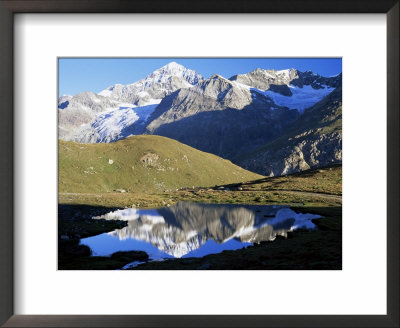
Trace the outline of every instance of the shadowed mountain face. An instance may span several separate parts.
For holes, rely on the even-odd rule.
[[[228,159],[232,159],[239,153],[247,152],[252,149],[279,135],[283,128],[298,116],[298,112],[283,109],[278,113],[264,108],[258,111],[250,105],[242,110],[232,109],[227,109],[219,111],[213,111],[203,112],[171,122],[163,124],[153,131],[154,134],[166,136],[203,151],[215,154]]]
[[[274,240],[278,234],[286,236],[287,232],[300,227],[311,229],[315,227],[311,220],[320,217],[316,215],[296,213],[288,207],[276,206],[256,206],[196,204],[183,202],[179,202],[168,208],[149,210],[128,209],[116,211],[96,218],[127,220],[129,224],[125,228],[116,230],[104,236],[86,238],[81,241],[93,249],[94,253],[110,254],[123,245],[132,242],[138,247],[137,241],[146,243],[139,246],[151,253],[154,246],[160,253],[149,254],[157,257],[168,256],[179,257],[200,254],[204,255],[201,250],[202,246],[208,244],[203,248],[210,248],[210,253],[218,253],[226,247],[234,247],[238,248],[263,241]],[[111,249],[103,249],[99,243],[106,238],[109,241],[113,239]]]
[[[216,75],[190,89],[182,89],[164,98],[160,104],[152,114],[150,118],[151,123],[147,127],[148,133],[170,137],[200,150],[213,153],[229,159],[239,152],[246,151],[276,136],[288,124],[300,115],[297,111],[278,106],[271,101],[271,99],[242,85],[230,81],[220,76]]]
[[[259,147],[252,151],[242,154],[238,154],[232,161],[246,169],[268,176],[276,176],[283,175],[305,170],[312,168],[325,166],[337,163],[341,163],[342,159],[342,89],[340,85],[332,93],[309,109],[305,110],[304,114],[290,124],[281,135]]]
[[[280,175],[300,171],[312,167],[341,162],[341,123],[339,127],[338,114],[341,119],[341,74],[335,77],[327,78],[308,72],[301,72],[292,69],[280,71],[258,69],[247,74],[234,76],[229,81],[217,74],[189,89],[181,89],[164,98],[150,117],[146,132],[172,138],[198,149],[226,158],[255,172],[265,175]],[[311,136],[310,129],[316,130],[322,126],[327,127],[330,123],[335,124],[335,134],[320,133],[316,136]],[[281,143],[282,147],[269,148],[269,144],[276,144],[285,134],[289,140],[298,139],[298,135],[304,133],[300,143]],[[335,112],[335,118],[323,121],[324,117],[331,116],[332,107],[340,107],[340,114]],[[267,150],[267,154],[255,156],[251,153],[262,147]],[[303,148],[303,158],[298,150]],[[292,134],[295,129],[299,134]],[[329,95],[335,91],[334,96]]]

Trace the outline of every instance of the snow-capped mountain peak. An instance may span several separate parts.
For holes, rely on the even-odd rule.
[[[197,84],[199,81],[203,80],[203,77],[195,71],[187,68],[175,62],[171,62],[166,65],[158,69],[152,73],[147,76],[146,81],[150,80],[157,83],[166,83],[172,76],[176,77],[180,77],[182,78],[191,85]]]
[[[172,72],[181,71],[186,70],[186,69],[183,65],[179,64],[178,63],[173,61],[162,67],[158,70],[164,70]]]
[[[170,62],[170,63],[158,69],[151,73],[145,78],[131,84],[126,85],[116,84],[107,88],[98,94],[105,97],[109,97],[133,104],[139,106],[160,102],[162,98],[178,89],[191,87],[204,79],[200,74],[175,62]]]

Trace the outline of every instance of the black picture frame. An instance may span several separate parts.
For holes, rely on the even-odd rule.
[[[0,128],[0,179],[1,183],[0,194],[1,215],[0,226],[0,323],[6,327],[157,327],[163,326],[178,327],[369,327],[399,327],[399,152],[399,24],[399,0],[210,0],[196,1],[174,0],[57,0],[0,0],[0,107],[1,111]],[[19,131],[13,129],[13,19],[15,13],[385,13],[387,18],[387,315],[293,315],[289,316],[275,315],[228,316],[224,315],[202,316],[172,315],[168,316],[120,315],[116,316],[62,315],[14,315],[13,280],[13,226],[14,190],[13,135]]]

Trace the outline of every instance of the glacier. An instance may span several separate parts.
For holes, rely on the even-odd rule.
[[[285,96],[279,93],[268,90],[266,91],[262,91],[255,88],[251,88],[252,91],[257,92],[266,96],[270,98],[276,105],[284,107],[288,107],[290,109],[297,109],[301,114],[307,108],[311,107],[328,95],[336,88],[333,88],[325,85],[320,89],[315,89],[310,85],[305,85],[301,88],[293,85],[288,85],[293,95],[289,96]]]
[[[158,105],[161,100],[153,100],[153,104],[138,107],[131,104],[121,104],[119,108],[110,110],[97,114],[93,121],[87,124],[82,125],[77,131],[69,137],[69,140],[79,142],[89,143],[98,142],[110,142],[120,140],[132,135],[143,133],[148,119],[151,114]]]

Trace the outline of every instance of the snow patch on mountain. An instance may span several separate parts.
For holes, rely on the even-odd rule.
[[[131,104],[124,104],[122,103],[118,109],[114,109],[97,114],[93,121],[84,125],[80,128],[68,139],[77,142],[89,143],[98,142],[111,142],[125,138],[131,135],[143,133],[147,120],[151,114],[158,105],[158,103],[137,107]]]
[[[112,87],[110,87],[98,93],[98,95],[105,97],[110,97],[112,94]]]
[[[336,88],[333,88],[326,86],[320,89],[315,89],[310,85],[305,85],[301,88],[292,85],[288,85],[293,95],[289,96],[285,96],[281,94],[269,90],[263,91],[253,88],[251,90],[262,94],[272,99],[275,104],[279,106],[286,107],[290,109],[296,109],[301,112],[317,103],[332,92]]]
[[[102,140],[106,140],[108,138],[115,138],[122,130],[136,122],[141,118],[136,113],[133,108],[126,107],[100,114],[95,118],[95,120],[90,125],[91,128],[95,130],[100,136]]]

